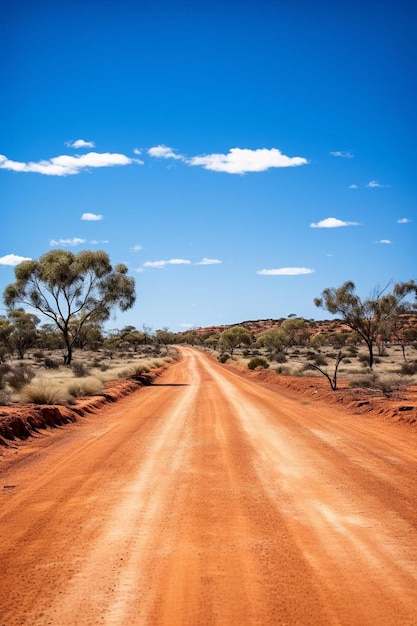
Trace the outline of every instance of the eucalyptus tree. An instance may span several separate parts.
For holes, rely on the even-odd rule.
[[[40,321],[38,317],[32,313],[25,312],[23,309],[14,309],[7,314],[12,326],[12,330],[10,336],[11,348],[16,351],[19,359],[23,360],[28,349],[34,346],[37,339],[37,326]]]
[[[127,275],[128,269],[124,264],[118,264],[113,267],[106,252],[85,250],[75,254],[70,251],[58,249],[44,254],[37,260],[25,260],[15,267],[15,282],[8,285],[4,292],[4,302],[9,309],[15,308],[17,304],[30,307],[50,319],[61,333],[65,348],[64,363],[70,365],[74,346],[85,325],[89,323],[104,323],[115,309],[125,311],[131,308],[135,301],[135,280]]]
[[[252,342],[252,337],[248,330],[239,326],[235,326],[237,327],[232,327],[225,330],[221,333],[218,346],[222,349],[228,350],[230,353],[232,356],[235,350],[243,345],[250,346]]]
[[[344,323],[357,333],[365,343],[368,349],[368,362],[371,369],[374,363],[374,346],[380,338],[386,334],[388,328],[393,325],[398,317],[404,310],[403,300],[414,289],[414,284],[411,280],[408,288],[401,287],[401,284],[395,285],[392,293],[385,293],[387,288],[380,290],[376,290],[372,296],[363,300],[355,293],[356,287],[352,281],[346,281],[343,285],[337,288],[327,288],[323,290],[321,297],[314,300],[315,305],[341,317]]]

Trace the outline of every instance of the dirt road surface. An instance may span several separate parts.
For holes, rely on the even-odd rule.
[[[221,625],[226,626],[279,625],[416,626],[417,618],[417,462],[415,430],[337,412],[334,408],[303,403],[241,377],[197,351],[183,348],[183,359],[169,367],[153,386],[142,389],[53,434],[37,437],[0,465],[0,625],[63,626]]]

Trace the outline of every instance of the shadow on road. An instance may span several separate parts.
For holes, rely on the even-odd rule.
[[[183,383],[162,383],[152,383],[152,386],[159,386],[178,387],[182,387],[189,386],[189,384]]]

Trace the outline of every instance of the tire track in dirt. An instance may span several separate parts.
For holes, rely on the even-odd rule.
[[[145,388],[70,427],[40,454],[28,455],[1,473],[4,483],[16,486],[0,494],[0,572],[0,621],[1,625],[60,626],[197,626],[274,625],[415,626],[417,611],[417,560],[415,540],[417,523],[416,459],[413,434],[350,418],[330,408],[309,407],[241,378],[198,351],[183,348],[183,359],[161,374],[158,385]]]
[[[255,389],[248,383],[241,384],[233,375],[225,379],[224,372],[214,371],[210,364],[210,370],[221,386],[226,399],[238,416],[257,457],[257,473],[265,489],[278,506],[282,505],[282,493],[286,496],[284,510],[291,522],[293,536],[316,573],[327,603],[334,606],[336,624],[415,624],[417,619],[417,572],[415,485],[408,494],[414,496],[408,512],[414,511],[414,516],[399,516],[398,512],[387,506],[387,494],[396,493],[386,476],[378,482],[385,485],[385,501],[372,490],[372,471],[375,461],[369,446],[372,442],[350,438],[349,453],[355,448],[355,458],[344,456],[339,450],[342,437],[332,443],[332,436],[310,427],[307,419],[291,418],[278,421],[280,416],[276,394]],[[367,481],[357,479],[358,464],[368,470]],[[383,457],[376,455],[376,478],[381,470]],[[249,387],[253,396],[250,400],[242,394],[243,387]],[[391,481],[393,472],[388,461],[384,469],[390,468]],[[319,444],[324,437],[326,446]],[[390,450],[395,460],[395,451]]]

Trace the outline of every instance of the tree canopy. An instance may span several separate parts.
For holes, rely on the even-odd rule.
[[[229,350],[231,355],[233,355],[234,350],[239,347],[243,345],[250,346],[252,342],[252,339],[249,331],[242,327],[237,326],[235,327],[229,328],[223,331],[220,336],[219,345],[222,349]]]
[[[355,293],[356,287],[352,281],[346,281],[343,285],[337,288],[328,288],[324,289],[320,298],[314,298],[315,306],[326,309],[331,313],[339,315],[346,324],[360,336],[367,346],[369,354],[369,366],[372,370],[374,359],[373,348],[379,337],[385,333],[387,328],[391,327],[400,314],[408,308],[404,300],[415,288],[414,282],[395,284],[392,293],[386,293],[386,289],[376,290],[374,294],[368,298],[363,300]]]
[[[14,267],[16,280],[4,289],[4,302],[8,308],[13,309],[18,304],[29,306],[52,320],[61,333],[64,341],[65,349],[64,362],[70,365],[74,345],[85,324],[92,322],[102,323],[108,319],[115,308],[125,311],[132,307],[135,301],[135,280],[127,275],[127,267],[123,264],[112,266],[106,252],[85,250],[75,254],[70,251],[58,249],[46,253],[37,260],[26,260]]]

